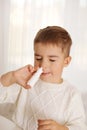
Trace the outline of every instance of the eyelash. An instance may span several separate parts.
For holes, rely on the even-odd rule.
[[[55,62],[55,60],[52,60],[50,59],[51,62]]]
[[[41,59],[35,59],[39,61],[39,60],[43,60]]]
[[[50,60],[48,61],[54,62],[57,60],[48,59]],[[43,59],[36,59],[37,61],[41,61]]]

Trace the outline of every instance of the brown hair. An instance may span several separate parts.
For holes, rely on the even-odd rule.
[[[57,26],[49,26],[45,28],[39,30],[35,37],[34,42],[34,46],[36,43],[40,43],[44,45],[50,45],[48,44],[56,45],[62,48],[62,50],[65,54],[66,57],[69,56],[71,44],[72,44],[72,40],[69,34],[64,28]]]

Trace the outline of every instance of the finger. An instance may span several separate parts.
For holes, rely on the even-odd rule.
[[[26,83],[28,82],[22,82],[24,83],[23,86],[25,89],[30,89],[32,87],[28,84]]]
[[[28,68],[29,72],[33,73],[35,70],[35,69],[32,65],[28,65]]]
[[[46,125],[51,124],[52,120],[38,120],[38,124],[41,125]]]
[[[30,89],[32,87],[29,85],[24,86],[25,89]]]
[[[31,72],[34,71],[34,67],[31,65],[28,66],[28,67]]]
[[[39,126],[38,129],[39,130],[51,130],[51,126],[49,125],[41,125],[43,126]]]
[[[21,81],[17,82],[18,84],[26,89],[32,88],[31,87],[31,86],[27,84],[28,83],[23,80],[19,80]]]

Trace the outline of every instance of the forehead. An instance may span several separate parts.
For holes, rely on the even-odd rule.
[[[62,50],[61,47],[56,46],[58,45],[46,44],[45,45],[42,43],[38,43],[34,45],[34,52],[41,55],[43,54],[46,55],[55,55],[62,54]]]

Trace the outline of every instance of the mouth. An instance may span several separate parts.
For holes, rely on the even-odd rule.
[[[51,75],[51,73],[49,72],[44,72],[40,75],[45,76]]]

